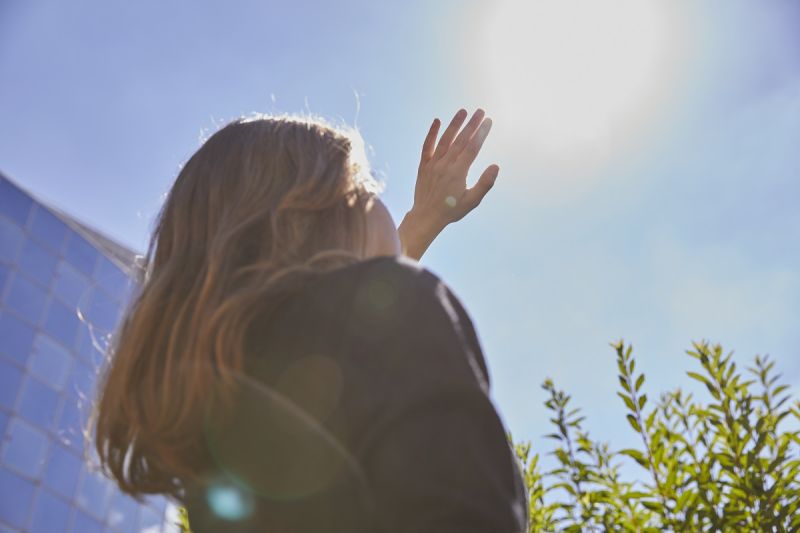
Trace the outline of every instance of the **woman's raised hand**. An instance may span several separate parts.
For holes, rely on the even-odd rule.
[[[491,118],[485,118],[484,109],[477,109],[464,128],[459,131],[467,116],[467,110],[461,109],[456,114],[436,145],[436,140],[440,124],[438,119],[434,120],[424,142],[416,185],[413,210],[417,210],[432,218],[443,226],[460,219],[477,206],[493,185],[499,171],[498,165],[491,165],[486,169],[472,188],[467,188],[466,178],[470,167],[477,156],[492,126]]]
[[[437,143],[440,121],[435,118],[423,144],[415,190],[413,207],[404,218],[398,230],[404,253],[418,260],[433,240],[449,223],[458,221],[480,204],[483,198],[493,186],[500,168],[494,163],[485,169],[473,187],[467,187],[467,175],[491,128],[491,119],[486,117],[484,110],[478,108],[463,128],[468,112],[461,108],[455,115]]]

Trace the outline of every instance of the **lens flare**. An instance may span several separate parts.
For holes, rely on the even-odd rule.
[[[210,508],[219,518],[229,521],[240,521],[249,517],[253,510],[253,506],[252,496],[231,485],[216,484],[209,487],[207,491],[207,501]]]

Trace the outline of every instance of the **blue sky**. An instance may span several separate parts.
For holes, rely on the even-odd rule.
[[[494,399],[507,425],[517,436],[536,439],[548,431],[539,384],[549,375],[584,409],[591,434],[621,447],[634,443],[615,394],[615,366],[609,342],[622,338],[632,343],[651,398],[670,387],[689,385],[684,373],[692,363],[684,353],[695,339],[719,342],[741,362],[768,352],[789,381],[800,386],[800,208],[800,4],[788,1],[664,2],[615,13],[612,2],[598,3],[607,11],[584,13],[587,4],[522,1],[292,2],[26,2],[10,0],[0,4],[0,169],[24,187],[136,249],[143,250],[163,194],[203,135],[237,115],[255,112],[311,112],[357,125],[371,148],[372,163],[388,184],[383,197],[398,224],[410,206],[420,145],[433,116],[447,120],[460,107],[484,107],[495,123],[471,179],[493,161],[502,166],[497,184],[477,210],[445,231],[421,262],[448,282],[473,316],[492,374]]]

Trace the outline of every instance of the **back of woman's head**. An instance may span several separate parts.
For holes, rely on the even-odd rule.
[[[315,273],[360,260],[366,243],[365,206],[382,187],[370,174],[359,134],[353,130],[333,127],[319,119],[283,116],[236,119],[212,135],[182,168],[159,214],[141,272],[140,288],[111,343],[109,358],[93,416],[95,443],[103,467],[127,493],[181,493],[181,480],[194,479],[210,465],[202,434],[203,419],[214,392],[233,385],[235,375],[243,366],[247,332],[257,318],[263,318],[288,294]]]

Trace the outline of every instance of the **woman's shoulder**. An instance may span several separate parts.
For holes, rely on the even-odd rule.
[[[344,280],[351,279],[362,284],[376,279],[395,286],[402,285],[406,287],[415,287],[421,290],[433,289],[437,283],[444,283],[438,275],[415,260],[404,255],[384,255],[370,258],[353,263],[330,272],[323,276],[323,280],[329,279],[339,284]]]
[[[367,315],[377,316],[386,313],[402,313],[409,306],[416,308],[425,303],[434,308],[443,306],[453,320],[470,319],[459,298],[448,284],[436,273],[413,259],[403,255],[374,257],[351,264],[324,275],[318,280],[319,286],[311,287],[313,293],[324,293],[327,289],[350,294],[355,310]],[[417,314],[406,315],[405,319],[414,319]],[[459,312],[449,309],[455,303]]]
[[[390,344],[404,347],[402,357],[429,366],[439,362],[451,368],[460,366],[467,371],[486,393],[489,389],[489,375],[478,334],[471,318],[463,303],[451,287],[436,273],[410,258],[399,255],[378,257],[363,262],[353,269],[351,295],[347,309],[349,317],[363,333],[365,339],[379,339],[383,346]]]
[[[414,388],[434,381],[437,387],[452,383],[481,389],[489,394],[489,374],[475,327],[463,304],[449,286],[434,272],[409,257],[398,255],[375,257],[332,270],[314,279],[280,312],[258,329],[259,349],[253,353],[263,353],[284,354],[288,361],[295,352],[325,352],[336,358],[340,364],[372,383],[382,383],[385,388]]]
[[[417,377],[423,368],[431,375],[440,375],[442,371],[464,376],[488,393],[489,387],[489,374],[474,325],[461,300],[440,276],[413,259],[402,255],[374,257],[334,269],[317,276],[292,297],[281,310],[258,324],[256,336],[262,346],[280,344],[282,352],[290,352],[283,347],[296,344],[304,350],[324,350],[346,359],[360,361],[380,353],[384,368],[408,367]],[[374,367],[368,360],[366,365],[359,366]]]
[[[376,335],[382,335],[388,327],[395,331],[406,327],[412,327],[427,314],[435,314],[442,309],[453,320],[467,320],[451,311],[451,301],[457,301],[457,307],[463,311],[463,306],[452,290],[440,276],[411,258],[401,255],[379,256],[356,262],[319,275],[303,291],[298,303],[303,310],[324,314],[326,319],[342,320],[361,325]]]

